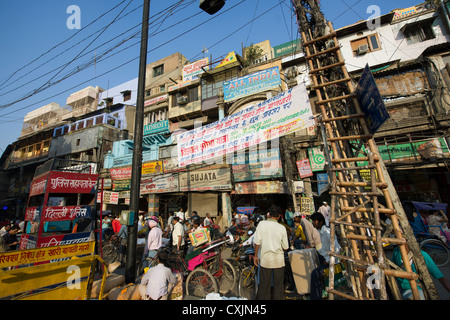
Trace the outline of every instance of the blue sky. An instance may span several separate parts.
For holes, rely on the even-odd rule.
[[[23,0],[1,0],[0,5],[0,38],[2,44],[0,54],[0,154],[20,136],[24,116],[29,112],[52,102],[56,102],[64,106],[69,95],[88,86],[99,86],[105,89],[113,87],[137,77],[140,35],[130,37],[140,30],[143,0],[43,0],[39,1]],[[154,22],[150,29],[148,64],[178,51],[192,62],[206,56],[216,60],[233,50],[240,54],[243,46],[268,40],[275,46],[298,38],[296,20],[292,13],[291,0],[228,0],[220,12],[212,16],[198,9],[198,0],[186,0],[177,6],[178,0],[151,1],[150,14]],[[421,3],[420,1],[402,0],[391,1],[383,0],[321,0],[321,6],[326,18],[339,28],[368,18],[373,14],[366,9],[372,5],[378,5],[382,15],[398,8],[405,8]],[[81,29],[69,29],[66,24],[71,15],[65,11],[72,5],[80,7]],[[96,64],[91,63],[95,57],[99,57],[111,50]],[[170,15],[166,14],[171,5],[173,9]],[[49,82],[55,82],[47,88],[45,84]],[[207,52],[201,53],[205,47]]]

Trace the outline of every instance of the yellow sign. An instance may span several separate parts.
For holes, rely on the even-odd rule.
[[[102,263],[104,271],[107,270],[103,260],[93,254],[85,257],[71,259],[59,262],[48,263],[35,266],[14,269],[0,273],[0,296],[2,299],[23,300],[82,300],[90,298],[90,289],[92,285],[93,277],[93,270],[98,260]],[[106,271],[102,279],[102,285],[99,299],[102,299],[103,293],[103,287],[106,276]]]
[[[162,168],[162,161],[156,161],[154,162],[143,163],[142,166],[142,175],[150,174],[161,173],[163,172]]]
[[[80,243],[51,247],[38,248],[26,250],[22,250],[5,252],[0,254],[0,268],[4,268],[22,265],[42,262],[81,255],[92,254],[94,253],[95,241]]]
[[[228,53],[226,57],[213,69],[215,69],[219,68],[237,61],[237,59],[236,55],[234,51]]]

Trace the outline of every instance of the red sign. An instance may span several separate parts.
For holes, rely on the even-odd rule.
[[[36,220],[35,218],[39,216],[40,210],[40,208],[38,207],[30,207],[26,209],[25,216],[24,220],[27,221],[31,221]]]
[[[91,218],[91,208],[88,206],[56,206],[54,207],[44,207],[42,215],[42,221],[58,221],[71,220],[81,218]]]
[[[131,167],[126,167],[124,168],[120,168],[110,169],[111,179],[116,180],[127,179],[131,179],[132,169]]]
[[[309,160],[307,159],[302,159],[304,160],[296,161],[296,162],[298,169],[298,171],[301,179],[302,178],[313,176],[313,175]]]
[[[47,189],[49,193],[94,193],[97,182],[98,175],[77,173],[59,172],[51,172],[49,176],[48,182]]]
[[[47,175],[43,176],[33,179],[30,189],[30,193],[29,195],[30,197],[36,195],[44,193],[45,191],[47,179]]]

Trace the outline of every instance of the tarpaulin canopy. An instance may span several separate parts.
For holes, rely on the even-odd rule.
[[[448,205],[449,204],[443,203],[424,202],[419,202],[411,201],[411,202],[417,210],[446,210]]]

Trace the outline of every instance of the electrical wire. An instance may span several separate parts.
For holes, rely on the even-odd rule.
[[[32,64],[51,52],[52,51],[68,41],[79,34],[81,32],[87,29],[88,28],[103,17],[114,10],[128,0],[124,0],[111,9],[104,13],[98,17],[93,21],[84,27],[79,30],[74,34],[68,38],[59,43],[48,50],[33,60],[15,71],[0,84],[0,88],[1,87],[7,82],[16,74],[20,71]]]

